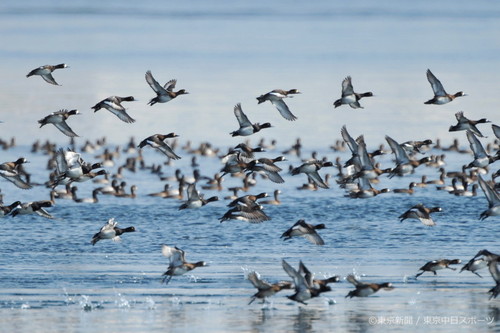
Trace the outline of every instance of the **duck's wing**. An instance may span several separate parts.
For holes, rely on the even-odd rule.
[[[100,229],[100,232],[104,232],[107,231],[112,230],[117,226],[118,222],[113,218],[110,218],[107,223]]]
[[[170,260],[170,266],[178,266],[183,264],[184,262],[184,251],[176,247],[171,247],[166,245],[162,245],[162,254]]]
[[[474,133],[468,130],[466,131],[468,142],[469,140],[470,146],[474,154],[475,159],[480,158],[486,157],[487,156],[486,152],[484,148]]]
[[[0,176],[11,182],[18,187],[22,189],[29,189],[33,187],[27,183],[23,180],[22,180],[20,176],[16,170],[0,170]]]
[[[464,115],[463,111],[458,111],[460,112],[455,113],[455,116],[458,123],[466,123],[468,120]]]
[[[287,120],[292,121],[296,120],[297,118],[296,116],[292,114],[285,102],[281,99],[272,99],[271,102],[277,109],[282,116]]]
[[[158,150],[170,158],[176,160],[181,159],[181,157],[177,155],[167,143],[160,141],[161,142],[158,147],[156,147]]]
[[[78,137],[78,135],[69,127],[65,121],[61,121],[63,122],[55,123],[54,126],[58,129],[64,134],[69,137]]]
[[[299,265],[299,272],[298,270],[299,275],[304,276],[304,280],[309,288],[313,287],[314,274],[312,274],[302,261],[303,260],[300,260]]]
[[[166,91],[172,92],[176,85],[176,79],[171,79],[173,80],[169,80],[163,87]]]
[[[66,109],[62,109],[51,113],[50,115],[64,115],[68,114],[69,111]]]
[[[63,152],[64,158],[66,162],[68,168],[72,168],[74,167],[81,166],[84,162],[84,161],[80,154],[70,150]]]
[[[497,257],[497,259],[490,260],[488,263],[488,268],[490,273],[492,277],[499,286],[500,284],[500,272],[498,266],[499,262]]]
[[[352,84],[352,80],[350,76],[349,76],[345,78],[342,83],[342,97],[354,94],[354,92]]]
[[[121,120],[127,123],[131,123],[135,122],[135,120],[127,114],[125,110],[119,110],[113,108],[107,110],[109,111],[115,115]]]
[[[358,180],[358,186],[360,190],[364,191],[368,190],[372,190],[373,188],[369,180],[364,177],[359,177]]]
[[[147,82],[154,91],[158,94],[165,94],[166,92],[166,91],[153,77],[151,71],[147,71],[145,75],[145,78]]]
[[[260,158],[262,159],[258,159],[258,162],[261,163],[263,169],[264,169],[267,171],[275,172],[279,172],[283,169],[273,163],[274,162],[269,159],[265,158]]]
[[[498,139],[500,139],[500,126],[492,124],[492,127],[494,134],[497,138]]]
[[[38,208],[40,209],[35,210],[36,213],[41,216],[46,218],[53,219],[55,218],[43,208]]]
[[[371,170],[374,168],[371,160],[368,155],[365,142],[364,143],[364,138],[365,137],[361,136],[358,139],[358,145],[357,156],[358,156],[362,171],[363,170]]]
[[[386,135],[385,138],[392,150],[395,155],[396,159],[396,163],[397,165],[402,164],[409,163],[409,159],[405,151],[395,140],[390,137]]]
[[[443,86],[440,81],[436,78],[432,72],[428,69],[426,75],[427,73],[427,78],[429,82],[430,83],[435,95],[438,96],[446,96],[447,94]]]
[[[11,177],[7,180],[9,180],[13,183],[19,188],[24,189],[31,189],[32,187],[32,185],[31,185],[23,180],[24,179],[21,179],[20,175],[15,175],[17,176]]]
[[[341,129],[341,134],[343,139],[353,154],[357,154],[358,148],[358,144],[354,139],[348,132],[346,127],[344,124]]]
[[[293,282],[294,282],[295,290],[299,292],[302,290],[307,289],[307,285],[306,282],[305,277],[300,274],[291,266],[283,259],[282,262],[282,266],[286,273],[292,278]]]
[[[51,73],[47,73],[49,74],[44,74],[40,76],[47,82],[54,85],[59,85],[55,80],[53,77]]]
[[[268,289],[272,287],[268,282],[261,279],[260,280],[260,276],[257,272],[253,271],[247,275],[247,278],[253,285],[255,287],[258,289]]]
[[[305,238],[312,243],[316,245],[323,245],[325,244],[324,241],[318,233],[313,229],[310,233],[305,234],[304,237]]]
[[[479,184],[483,191],[488,201],[489,205],[490,208],[495,206],[500,205],[500,197],[498,193],[485,181],[484,180],[480,174],[478,177]]]
[[[244,210],[240,211],[241,216],[248,220],[251,223],[259,223],[270,220],[270,217],[265,214],[265,212],[259,209],[252,209],[254,210],[246,211]]]
[[[262,170],[271,182],[278,183],[280,184],[285,182],[285,181],[278,172],[269,170],[264,167],[262,167]]]
[[[241,105],[240,103],[239,103],[235,105],[234,110],[234,114],[236,117],[241,128],[242,127],[251,127],[252,125],[248,118],[242,110]]]
[[[424,216],[421,214],[416,214],[419,215],[419,219],[421,223],[427,226],[435,226],[436,224],[430,216]]]
[[[193,182],[193,184],[189,184],[187,188],[187,192],[188,200],[190,201],[194,201],[201,200],[201,198],[196,188],[196,186]]]
[[[325,189],[329,189],[329,187],[324,181],[319,174],[318,171],[313,171],[315,172],[307,173],[307,174],[309,178],[310,179],[318,186]]]
[[[353,274],[349,274],[346,278],[346,280],[352,284],[357,287],[358,286],[364,285],[363,284],[363,283],[357,280]]]
[[[64,150],[61,148],[57,151],[55,159],[56,161],[56,166],[57,174],[60,175],[64,173],[68,168],[68,165],[65,156]]]
[[[349,103],[349,106],[354,109],[363,108],[360,104],[359,101],[354,101],[356,102]]]

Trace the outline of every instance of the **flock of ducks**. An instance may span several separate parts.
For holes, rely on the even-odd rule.
[[[494,180],[500,173],[494,172],[490,181],[483,178],[490,166],[500,158],[498,142],[500,138],[500,127],[491,125],[497,141],[485,149],[478,138],[485,138],[476,125],[490,122],[486,119],[472,120],[466,118],[463,112],[456,112],[457,123],[449,128],[449,132],[464,131],[474,159],[457,172],[445,172],[445,154],[419,157],[431,148],[460,152],[457,144],[444,148],[430,140],[398,142],[387,135],[385,139],[395,159],[395,165],[382,170],[375,158],[388,153],[382,146],[376,151],[369,153],[363,135],[353,138],[344,125],[340,132],[343,139],[331,148],[337,151],[348,149],[352,157],[343,163],[338,159],[334,162],[318,158],[314,153],[311,159],[302,159],[299,166],[289,166],[288,171],[291,176],[305,175],[308,181],[297,190],[330,189],[329,174],[321,176],[321,168],[336,168],[338,172],[336,183],[346,191],[345,197],[353,199],[365,199],[389,192],[412,195],[419,188],[433,185],[454,195],[476,195],[467,190],[467,186],[482,188],[489,206],[479,215],[480,219],[500,215],[500,198],[496,190],[500,187]],[[294,145],[275,158],[261,157],[256,159],[257,154],[274,149],[276,142],[266,146],[262,140],[257,147],[251,147],[248,142],[239,144],[222,155],[207,142],[194,149],[188,145],[182,149],[193,155],[191,166],[197,170],[197,156],[219,156],[224,166],[215,177],[201,177],[198,170],[191,181],[178,169],[172,179],[179,184],[176,190],[167,182],[163,191],[147,194],[152,197],[181,200],[179,210],[200,208],[212,202],[219,201],[219,196],[204,198],[196,186],[206,180],[201,189],[223,191],[222,180],[227,176],[241,179],[243,185],[227,189],[233,193],[223,198],[229,200],[227,212],[219,218],[220,222],[232,220],[259,223],[272,219],[263,209],[266,204],[280,205],[280,189],[275,190],[273,199],[266,199],[267,193],[238,195],[239,191],[249,191],[256,185],[258,176],[279,185],[286,182],[281,173],[285,169],[278,164],[287,160],[283,155],[294,154],[301,158],[301,144],[299,138]],[[163,181],[172,180],[161,171],[162,165],[148,167],[140,150],[148,146],[164,156],[168,163],[182,158],[176,151],[178,134],[173,133],[153,134],[136,145],[133,139],[124,150],[137,152],[137,157],[129,157],[109,186],[109,173],[105,169],[108,164],[112,165],[113,153],[109,151],[102,155],[102,162],[85,162],[81,154],[72,149],[57,148],[49,142],[41,148],[39,141],[33,145],[33,152],[44,149],[50,157],[48,168],[52,171],[45,185],[50,189],[51,199],[29,202],[18,201],[0,207],[1,217],[35,213],[46,218],[54,218],[45,208],[55,205],[55,200],[68,198],[80,203],[98,203],[98,195],[110,194],[117,197],[136,198],[137,187],[133,185],[128,194],[125,189],[126,182],[117,182],[122,170],[149,170]],[[282,259],[282,267],[291,280],[270,284],[253,271],[246,277],[258,291],[251,297],[250,304],[256,299],[263,300],[286,288],[294,291],[288,298],[301,304],[331,290],[329,284],[341,281],[339,275],[317,280],[301,260],[297,269]],[[187,262],[184,251],[178,247],[162,245],[162,254],[170,260],[162,281],[168,283],[173,276],[178,276],[207,265],[205,261]],[[489,292],[494,299],[500,292],[499,255],[482,249],[462,268],[480,276],[476,271],[487,267],[496,284]],[[440,180],[429,180],[424,175],[421,182],[412,181],[406,189],[376,189],[380,176],[386,174],[389,178],[410,176],[419,167],[423,165],[440,169]],[[30,180],[30,175],[25,169],[26,158],[0,163],[0,175],[19,188],[28,190],[34,186]],[[168,102],[181,95],[189,94],[185,89],[174,91],[177,81],[172,79],[163,86],[156,81],[151,72],[146,71],[145,80],[156,95],[147,104],[151,106]],[[286,241],[294,237],[303,237],[311,243],[320,246],[326,244],[318,232],[327,227],[323,224],[314,225],[300,219],[280,236]],[[277,89],[257,97],[258,103],[271,102],[283,118],[289,121],[298,120],[283,100],[301,93],[297,89],[285,90]],[[81,114],[78,110],[59,110],[39,120],[40,127],[51,124],[73,141],[78,136],[67,123],[70,117]],[[96,112],[104,108],[124,122],[131,123],[135,121],[127,112],[122,103],[135,101],[134,97],[110,96],[91,107]],[[232,136],[248,136],[271,127],[270,123],[252,123],[242,109],[241,104],[236,104],[233,111],[240,128],[228,133]],[[343,79],[341,97],[333,103],[335,108],[347,105],[354,109],[363,108],[359,101],[365,97],[373,97],[373,92],[355,93],[350,76]],[[399,216],[401,222],[408,219],[418,220],[426,226],[436,226],[431,214],[442,211],[441,207],[427,207],[422,203],[417,203]],[[382,289],[391,290],[395,287],[390,283],[367,283],[360,281],[352,274],[345,279],[356,287],[346,297],[366,297]],[[134,226],[120,228],[112,217],[92,238],[90,244],[95,245],[98,241],[107,239],[118,240],[125,233],[135,232]],[[435,96],[424,103],[441,105],[465,95],[462,91],[449,95],[431,71],[427,69],[427,77]],[[51,74],[57,69],[68,68],[66,64],[41,66],[29,72],[27,77],[40,76],[51,85],[59,85]],[[434,272],[461,263],[459,259],[440,259],[428,262],[420,268],[415,278],[426,272]],[[92,198],[78,198],[76,183],[91,181],[101,185],[93,190]],[[446,178],[452,178],[452,186],[447,188],[445,182]],[[4,149],[9,147],[8,142],[1,142]]]

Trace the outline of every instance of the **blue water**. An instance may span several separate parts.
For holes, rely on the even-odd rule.
[[[153,1],[139,3],[105,2],[18,1],[0,3],[1,66],[4,79],[0,81],[0,138],[17,138],[18,146],[0,153],[2,163],[25,155],[31,162],[26,167],[38,184],[48,180],[47,155],[30,153],[30,145],[37,139],[68,147],[68,139],[53,127],[38,128],[37,120],[60,108],[78,108],[83,114],[68,122],[78,135],[76,146],[107,136],[109,147],[124,146],[132,135],[138,141],[154,133],[176,132],[180,135],[177,150],[182,159],[162,169],[169,176],[178,168],[187,176],[192,175],[191,157],[181,146],[209,141],[223,153],[243,140],[227,135],[237,127],[232,108],[239,101],[252,122],[271,122],[274,127],[249,138],[254,146],[261,138],[278,140],[278,147],[261,155],[274,158],[302,137],[304,159],[316,151],[330,160],[350,158],[348,152],[334,152],[328,147],[340,138],[340,127],[345,124],[353,136],[364,134],[369,150],[376,149],[387,134],[399,141],[440,138],[445,147],[456,137],[468,149],[465,132],[449,133],[447,128],[455,123],[454,113],[463,110],[470,119],[486,118],[499,125],[497,106],[499,5],[493,2],[444,2],[445,9],[436,11],[435,2],[427,1],[402,5],[395,1],[376,5],[366,1],[352,3],[235,1],[210,4],[200,1],[177,3]],[[417,189],[414,195],[385,194],[368,200],[347,198],[331,177],[331,189],[312,192],[295,190],[306,181],[305,175],[292,176],[283,171],[284,184],[278,185],[261,178],[250,193],[282,191],[282,205],[264,208],[272,220],[257,225],[233,220],[221,224],[217,219],[225,213],[227,200],[212,203],[198,210],[178,211],[179,200],[147,197],[148,193],[161,191],[165,182],[145,170],[134,173],[124,171],[125,182],[139,186],[137,199],[100,196],[99,204],[80,204],[60,199],[50,211],[55,220],[30,215],[3,219],[0,252],[0,332],[93,332],[97,331],[156,332],[298,331],[302,332],[339,331],[463,330],[478,331],[499,330],[499,300],[488,300],[487,290],[494,284],[487,270],[482,271],[483,280],[469,272],[443,270],[435,277],[428,273],[416,280],[412,277],[426,261],[442,258],[469,260],[480,248],[498,252],[498,217],[477,220],[488,204],[480,190],[477,197],[456,197],[430,187]],[[364,299],[343,299],[352,286],[344,279],[329,292],[303,306],[286,299],[287,290],[270,299],[270,304],[248,303],[255,290],[244,276],[254,269],[270,282],[289,278],[281,267],[281,258],[296,266],[301,259],[318,277],[356,273],[363,281],[392,282],[396,288]],[[175,278],[166,286],[159,283],[169,261],[161,255],[161,243],[185,249],[189,261],[205,260],[209,265]],[[289,123],[268,103],[257,105],[255,97],[275,88],[297,88],[304,93],[286,101],[299,120]],[[166,104],[145,105],[154,94],[143,78],[147,69],[162,83],[176,77],[178,89],[184,88],[191,93]],[[299,218],[328,225],[321,233],[327,245],[314,247],[304,239],[281,240],[279,236]],[[89,108],[109,95],[134,95],[139,101],[128,104],[128,112],[138,122],[126,125],[104,109],[94,114]],[[342,78],[351,74],[356,91],[374,91],[375,97],[361,100],[365,109],[333,108],[333,101],[339,97]],[[433,95],[424,74],[429,67],[451,93],[463,89],[468,95],[442,107],[422,104]],[[429,228],[410,220],[400,224],[397,217],[416,202],[441,206],[444,212],[433,215],[438,226]],[[138,232],[124,235],[121,243],[102,241],[93,246],[89,243],[93,234],[112,216],[124,227],[134,225]],[[25,192],[2,180],[0,184],[5,202],[49,199],[49,190],[42,185]],[[421,166],[413,176],[389,179],[383,175],[377,188],[402,188],[426,174],[430,180],[438,178],[438,169]],[[70,68],[53,73],[61,87],[51,86],[38,77],[25,78],[30,70],[42,64],[69,63]],[[223,167],[218,158],[198,156],[201,173],[211,177]],[[458,170],[472,159],[470,155],[448,152],[446,170]],[[226,176],[222,191],[202,190],[206,197],[231,195],[227,189],[242,181]],[[148,149],[143,152],[147,165],[164,163],[164,157]],[[89,197],[96,183],[78,183],[78,196]],[[483,143],[493,142],[490,125],[482,125]],[[288,155],[283,169],[302,163],[297,156]],[[393,166],[391,154],[376,159],[385,167]],[[85,160],[94,161],[103,149],[83,154]],[[113,174],[126,158],[125,152],[108,171]],[[439,150],[430,150],[426,155],[443,153]],[[321,172],[337,175],[332,168]]]

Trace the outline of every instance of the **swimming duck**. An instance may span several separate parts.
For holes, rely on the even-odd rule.
[[[126,191],[124,190],[121,192],[116,193],[115,196],[121,198],[130,198],[135,199],[137,195],[137,193],[136,193],[138,188],[136,185],[132,185],[130,188],[130,192],[128,193],[124,192]]]
[[[147,194],[148,196],[159,197],[165,197],[169,195],[170,193],[170,189],[171,185],[167,183],[164,186],[164,190],[159,192],[155,192],[153,193]]]
[[[131,116],[127,114],[126,109],[120,104],[124,101],[135,101],[133,96],[122,97],[116,96],[111,96],[99,102],[94,106],[90,109],[94,109],[94,113],[103,108],[109,111],[115,115],[121,120],[127,123],[131,123],[136,122]]]
[[[348,298],[357,297],[367,297],[377,292],[382,289],[386,290],[390,290],[394,289],[392,283],[380,283],[382,284],[374,283],[365,283],[357,280],[353,274],[347,275],[347,280],[354,285],[356,289],[349,292],[344,298],[350,297]]]
[[[274,295],[278,292],[284,289],[293,289],[293,284],[289,281],[281,281],[277,283],[272,284],[260,278],[260,274],[254,271],[252,271],[247,275],[247,279],[251,282],[254,287],[258,289],[257,293],[254,294],[251,298],[249,305],[257,299],[262,299],[265,304],[266,298],[270,297]]]
[[[440,174],[439,179],[430,180],[426,180],[425,183],[429,185],[430,184],[440,185],[444,185],[445,182],[446,172],[444,168],[440,168]]]
[[[458,97],[465,96],[465,95],[461,90],[453,95],[446,93],[443,86],[440,81],[436,78],[432,72],[428,68],[427,73],[427,78],[432,88],[434,93],[434,97],[423,104],[435,104],[440,105],[448,103]]]
[[[189,93],[183,89],[176,92],[172,91],[175,87],[176,83],[175,79],[169,81],[162,87],[153,77],[151,71],[147,71],[145,75],[146,81],[155,92],[157,96],[151,99],[148,104],[151,106],[157,103],[165,103],[170,101],[180,95],[185,94]]]
[[[121,240],[120,236],[124,233],[129,232],[134,232],[136,231],[133,226],[125,228],[121,228],[117,227],[118,222],[112,217],[100,230],[99,232],[94,235],[91,241],[91,244],[94,245],[100,240],[108,239],[112,239],[114,241],[119,241]]]
[[[169,258],[169,265],[167,271],[163,274],[164,278],[161,281],[167,284],[173,276],[176,276],[184,274],[198,267],[203,267],[208,265],[203,261],[199,261],[195,263],[188,263],[185,259],[185,251],[184,251],[177,247],[171,247],[166,245],[162,245],[162,253],[165,257]]]
[[[276,89],[257,97],[258,104],[262,103],[266,101],[270,101],[277,109],[282,116],[289,121],[293,121],[297,119],[297,117],[291,113],[291,111],[283,100],[285,98],[292,98],[294,94],[301,94],[297,89],[292,89],[287,91],[280,89]]]
[[[224,180],[222,176],[218,173],[216,173],[213,178],[208,177],[204,177],[202,178],[207,180],[206,184],[201,186],[202,189],[207,190],[214,190],[221,191],[224,189],[222,185],[223,180]]]
[[[454,268],[448,266],[462,263],[460,259],[455,259],[451,260],[447,259],[441,259],[439,260],[435,260],[427,262],[424,266],[422,266],[419,270],[423,271],[421,272],[416,274],[415,278],[419,277],[421,275],[426,271],[435,273],[433,275],[437,275],[436,271],[439,270],[447,268],[453,270],[457,270]]]
[[[468,190],[468,183],[464,181],[463,183],[464,189],[462,190],[455,190],[453,194],[457,196],[464,196],[466,197],[477,196],[477,192],[478,184],[473,184],[471,190]]]
[[[246,115],[243,111],[239,102],[234,108],[234,113],[239,124],[239,129],[230,133],[233,137],[236,136],[248,136],[255,133],[259,132],[262,128],[270,128],[272,124],[268,123],[260,124],[258,123],[252,124]]]
[[[40,125],[41,123],[40,128],[48,124],[52,124],[64,134],[70,137],[79,137],[68,125],[65,121],[72,115],[76,115],[80,114],[78,110],[74,109],[69,111],[65,109],[58,111],[54,112],[47,116],[37,121]]]
[[[414,189],[416,186],[417,185],[416,182],[411,182],[408,187],[409,188],[393,189],[394,194],[395,193],[403,193],[410,194],[410,195],[414,193]]]
[[[86,172],[81,176],[77,178],[71,180],[70,182],[85,182],[89,180],[91,180],[98,176],[104,175],[108,174],[106,170],[100,170],[96,172],[91,171],[87,172]]]
[[[76,193],[78,189],[76,186],[72,186],[71,188],[71,192],[73,197],[73,201],[74,201],[78,203],[98,203],[98,198],[97,196],[100,192],[100,188],[97,188],[92,191],[92,197],[90,198],[78,198],[77,194]]]
[[[408,210],[404,213],[399,216],[400,222],[402,222],[406,219],[415,219],[419,220],[423,224],[428,226],[432,226],[436,225],[432,218],[429,214],[436,212],[441,212],[443,208],[439,207],[435,207],[429,208],[424,206],[424,205],[420,203],[415,205]]]
[[[302,219],[300,219],[291,227],[281,235],[281,238],[284,238],[284,240],[288,240],[294,237],[302,236],[312,243],[316,245],[325,245],[324,241],[321,237],[315,230],[324,229],[327,227],[323,223],[321,224],[314,225],[307,223]]]
[[[352,108],[356,109],[359,108],[364,108],[360,105],[359,100],[364,97],[372,97],[374,93],[368,92],[359,94],[354,92],[352,84],[352,80],[350,75],[343,80],[342,85],[342,97],[334,102],[335,109],[343,104],[348,104]]]
[[[281,200],[279,198],[280,193],[281,195],[281,190],[278,190],[278,189],[274,191],[273,194],[274,199],[264,200],[260,201],[260,204],[280,205],[281,204]]]
[[[476,126],[477,124],[482,123],[487,123],[491,122],[486,119],[487,118],[482,118],[478,120],[471,120],[465,117],[463,111],[462,111],[455,113],[456,121],[457,119],[457,124],[453,126],[450,126],[449,131],[450,132],[457,131],[468,130],[472,132],[476,135],[480,137],[484,137],[484,136],[479,130]]]
[[[357,188],[351,189],[347,195],[345,196],[352,198],[359,198],[364,199],[371,198],[383,193],[387,193],[391,192],[391,190],[387,188],[386,188],[379,190],[375,188],[374,189],[368,179],[361,177],[359,178],[358,179]]]
[[[178,137],[178,135],[174,133],[164,134],[155,134],[144,139],[140,143],[138,147],[142,148],[147,145],[148,145],[156,149],[170,158],[176,160],[182,158],[173,152],[173,150],[167,143],[163,141],[168,138]]]
[[[41,66],[35,69],[34,69],[27,74],[27,78],[28,77],[35,75],[39,75],[47,82],[54,85],[59,85],[55,80],[52,75],[52,72],[57,69],[60,69],[69,67],[68,65],[63,63],[64,64],[52,65],[47,65]]]

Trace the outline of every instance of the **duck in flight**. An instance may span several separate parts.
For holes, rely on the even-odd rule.
[[[168,81],[163,87],[156,81],[152,75],[151,71],[147,71],[145,75],[146,81],[155,92],[157,96],[151,99],[148,104],[151,106],[157,103],[164,103],[168,102],[182,94],[190,94],[186,90],[182,89],[176,92],[174,90],[176,83],[175,79]]]
[[[52,77],[52,72],[57,69],[60,69],[70,67],[66,64],[62,63],[63,64],[53,65],[47,65],[41,66],[35,69],[34,69],[27,74],[27,78],[28,77],[35,75],[39,75],[40,76],[47,82],[54,85],[59,85],[55,80],[53,76]]]
[[[121,120],[127,123],[132,123],[136,121],[131,116],[127,114],[126,109],[120,104],[124,101],[135,101],[133,96],[122,97],[116,96],[111,96],[101,101],[91,108],[96,112],[102,108],[106,109],[115,115]]]
[[[434,97],[423,104],[433,104],[440,105],[448,103],[452,101],[457,97],[466,96],[462,91],[460,91],[452,95],[447,93],[441,83],[432,72],[428,68],[427,73],[427,78],[432,88],[434,93]]]
[[[298,118],[294,115],[293,115],[286,103],[282,100],[285,98],[292,98],[294,94],[301,94],[297,89],[285,90],[280,89],[276,89],[257,97],[258,104],[262,103],[266,101],[270,101],[277,109],[282,116],[289,121],[293,121]]]
[[[334,102],[334,107],[336,108],[344,104],[346,104],[355,109],[360,108],[364,108],[360,105],[359,100],[364,97],[372,97],[374,93],[370,92],[360,93],[355,93],[353,88],[352,81],[351,77],[349,76],[343,80],[342,85],[342,97]]]
[[[167,284],[173,276],[176,276],[184,274],[198,267],[208,266],[205,261],[201,261],[194,263],[190,263],[185,260],[185,251],[177,247],[171,247],[166,245],[162,245],[162,254],[169,259],[169,265],[167,271],[163,274],[164,278],[161,281]]]
[[[239,102],[234,108],[234,114],[239,124],[239,129],[230,133],[233,137],[236,136],[248,136],[255,133],[259,132],[262,128],[270,128],[271,124],[267,122],[262,124],[257,123],[253,124],[251,123],[246,115],[243,111]]]
[[[64,134],[69,137],[79,137],[68,125],[66,121],[70,116],[75,115],[80,115],[79,111],[75,109],[69,111],[65,109],[59,111],[53,112],[47,116],[39,120],[40,128],[48,124],[52,124],[59,130]]]

